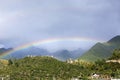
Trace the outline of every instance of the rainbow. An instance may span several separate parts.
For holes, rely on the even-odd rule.
[[[88,38],[84,38],[76,37],[78,38],[75,37],[73,38],[56,38],[41,40],[35,41],[25,44],[15,47],[13,50],[8,51],[1,54],[0,53],[0,58],[4,57],[14,52],[27,48],[33,46],[38,46],[39,45],[51,43],[65,41],[69,41],[80,42],[84,41],[85,42],[103,42],[103,40],[93,39]]]

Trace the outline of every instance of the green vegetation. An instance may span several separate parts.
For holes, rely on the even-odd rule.
[[[120,49],[115,49],[112,56],[108,59],[112,60],[119,60],[120,58]]]
[[[74,61],[73,62],[73,63],[62,62],[55,59],[51,57],[39,56],[35,56],[37,57],[26,57],[22,59],[11,59],[7,61],[5,60],[1,60],[0,69],[0,78],[2,77],[6,80],[39,80],[71,80],[73,78],[78,78],[84,80],[93,80],[92,77],[93,74],[97,74],[100,75],[100,78],[105,78],[107,76],[109,77],[120,78],[120,63],[116,62],[107,62],[107,61],[103,59],[104,60],[98,60],[94,62],[96,63],[87,62],[82,60]],[[120,49],[118,49],[114,51],[113,54],[108,60],[119,60],[120,58]]]
[[[9,62],[8,66],[5,67],[7,68],[4,68],[0,69],[1,70],[1,74],[2,75],[10,75],[11,80],[21,80],[22,77],[22,80],[37,80],[41,79],[45,80],[45,79],[49,80],[53,80],[53,78],[59,79],[60,80],[64,80],[68,79],[68,80],[75,77],[79,77],[83,78],[83,76],[88,75],[88,73],[84,73],[86,74],[83,73],[89,70],[84,69],[82,66],[73,64],[69,64],[65,62],[62,62],[50,57],[42,57],[36,56],[38,57],[24,57],[26,58],[15,60],[17,59],[9,60]],[[2,73],[2,72],[6,72],[4,73]]]
[[[110,55],[112,56],[107,59],[109,60],[106,60],[102,59],[104,60],[99,60],[94,63],[96,64],[92,66],[94,66],[94,69],[93,70],[97,73],[101,74],[105,74],[112,77],[116,78],[120,78],[120,61],[119,63],[120,57],[120,49],[115,49],[117,50],[114,50],[112,55]],[[111,62],[106,62],[109,61]]]
[[[95,45],[88,51],[81,56],[80,56],[79,60],[80,59],[93,62],[99,60],[105,59],[109,58],[112,54],[112,52],[115,50],[113,49],[120,48],[120,36],[117,36],[113,38],[107,42],[103,43],[98,43]]]

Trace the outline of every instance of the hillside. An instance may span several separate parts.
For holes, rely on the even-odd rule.
[[[111,56],[112,53],[114,49],[119,48],[120,48],[120,36],[117,36],[104,43],[97,43],[89,50],[81,56],[80,56],[79,60],[80,59],[88,61],[97,61],[99,59],[105,59]]]
[[[120,74],[118,74],[120,71],[119,63],[106,63],[106,61],[105,60],[101,60],[94,62],[96,63],[91,63],[87,64],[86,62],[79,63],[73,62],[75,63],[70,63],[59,61],[56,59],[51,57],[41,56],[38,56],[34,57],[27,57],[20,59],[11,59],[7,61],[8,60],[1,60],[0,62],[1,64],[0,69],[0,73],[1,77],[5,80],[75,80],[75,78],[85,80],[93,80],[91,76],[93,72],[94,73],[100,73],[98,74],[104,77],[104,75],[115,77],[116,77],[120,78]],[[113,54],[110,58],[112,57],[112,60],[114,56],[114,60],[118,55],[118,51],[116,57],[113,52]],[[102,78],[101,80],[103,80]],[[104,80],[106,80],[105,78]]]
[[[44,80],[46,79],[49,80],[53,80],[54,76],[57,80],[59,79],[60,80],[69,80],[70,78],[82,75],[87,75],[83,73],[87,71],[87,69],[83,69],[83,67],[79,65],[67,64],[69,63],[59,61],[51,57],[47,57],[43,56],[43,57],[38,56],[36,57],[27,57],[22,59],[16,60],[9,60],[8,70],[3,72],[7,72],[4,74],[11,74],[10,77],[11,75],[11,80],[18,80],[22,78],[24,80],[30,79],[33,80],[37,80],[35,79],[40,80],[38,79],[42,80],[40,79]],[[2,70],[4,70],[3,68]]]

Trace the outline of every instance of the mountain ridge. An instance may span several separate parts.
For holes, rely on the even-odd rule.
[[[97,61],[99,59],[105,59],[109,57],[111,57],[109,56],[113,54],[111,53],[115,50],[113,49],[120,48],[120,36],[118,36],[120,35],[116,36],[106,42],[102,43],[99,42],[97,43],[85,53],[77,59],[80,59],[88,61]]]
[[[4,58],[2,59],[16,58],[23,58],[30,55],[33,56],[52,56],[59,60],[64,61],[65,61],[70,58],[74,59],[78,58],[82,53],[83,55],[84,50],[80,49],[75,50],[71,51],[67,50],[68,49],[59,50],[55,52],[52,52],[52,53],[45,49],[37,47],[32,46],[24,49],[23,49],[15,51],[14,52],[14,48],[11,49],[11,52],[13,49],[14,53],[13,51],[12,53],[7,55],[1,58]],[[3,49],[0,49],[0,53],[3,54],[9,50],[6,50],[5,48],[1,48]]]

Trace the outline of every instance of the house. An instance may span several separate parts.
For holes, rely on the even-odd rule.
[[[100,76],[101,75],[95,74],[94,74],[90,77],[93,79],[98,79]]]
[[[106,63],[112,62],[115,63],[120,63],[120,60],[107,60]]]
[[[67,64],[68,63],[72,64],[74,62],[71,58],[67,60]]]
[[[77,78],[73,78],[70,80],[80,80]]]

